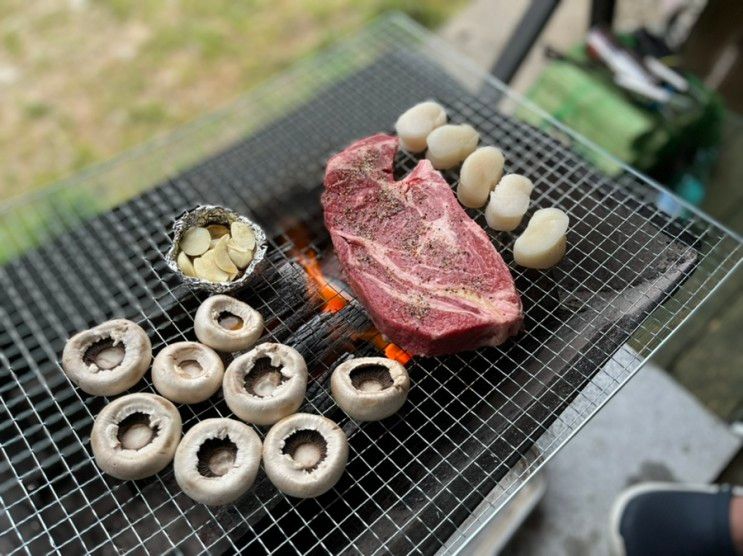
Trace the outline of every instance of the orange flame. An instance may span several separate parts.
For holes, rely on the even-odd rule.
[[[403,365],[409,363],[412,358],[412,356],[395,344],[386,340],[376,329],[373,328],[365,332],[360,333],[355,336],[355,339],[362,339],[368,341],[373,344],[380,350],[383,351],[386,357],[397,361]]]
[[[309,249],[306,254],[298,251],[294,253],[300,263],[305,269],[311,281],[317,288],[312,291],[317,293],[321,299],[325,301],[322,311],[326,313],[336,313],[348,305],[348,301],[343,294],[334,288],[325,277],[316,253]],[[411,355],[396,345],[388,341],[375,329],[371,328],[370,330],[356,334],[353,339],[363,339],[373,344],[389,358],[397,361],[405,365],[412,359]]]
[[[326,303],[322,310],[323,312],[332,313],[338,312],[346,306],[348,302],[339,291],[338,291],[328,282],[323,273],[319,262],[316,253],[310,250],[308,254],[298,253],[297,257],[301,265],[304,267],[311,279],[317,287],[317,293]]]
[[[403,365],[406,365],[412,358],[412,356],[404,350],[393,343],[389,343],[384,349],[385,356],[390,359],[396,360]]]

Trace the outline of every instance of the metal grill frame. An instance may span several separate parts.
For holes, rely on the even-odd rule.
[[[309,98],[321,98],[325,88],[373,62],[387,49],[400,47],[446,68],[454,81],[471,91],[478,102],[464,100],[452,108],[455,118],[469,122],[488,136],[497,129],[508,137],[526,133],[537,147],[528,150],[521,142],[506,146],[508,168],[537,174],[571,170],[570,145],[599,150],[454,53],[450,47],[400,15],[378,21],[356,38],[274,80],[231,107],[178,133],[52,189],[56,201],[48,241],[68,233],[73,240],[57,242],[58,249],[29,250],[21,263],[0,268],[0,282],[8,297],[0,307],[0,359],[5,386],[0,387],[2,455],[0,466],[0,549],[21,552],[49,551],[68,552],[119,550],[128,554],[156,550],[239,551],[250,547],[262,551],[334,551],[339,546],[335,537],[315,535],[308,547],[298,536],[316,530],[331,514],[331,506],[340,507],[346,517],[331,524],[334,536],[345,535],[345,551],[390,551],[390,538],[400,536],[408,552],[428,552],[441,545],[448,551],[462,550],[467,540],[602,407],[662,344],[741,265],[741,238],[681,201],[688,216],[671,220],[652,204],[662,188],[627,167],[616,180],[587,173],[574,183],[537,181],[532,207],[559,205],[574,195],[586,203],[597,189],[631,195],[638,201],[630,216],[671,222],[675,237],[692,236],[699,257],[681,289],[669,291],[658,281],[663,303],[626,331],[635,354],[603,354],[613,362],[587,376],[584,384],[564,395],[566,407],[549,415],[550,421],[531,442],[514,445],[502,438],[517,461],[496,463],[508,469],[485,504],[477,508],[449,483],[438,486],[458,500],[454,510],[441,510],[437,496],[429,496],[424,480],[412,481],[411,492],[427,502],[421,509],[404,493],[392,493],[385,472],[414,476],[411,470],[428,469],[426,480],[436,481],[438,473],[453,464],[442,454],[434,464],[401,443],[378,462],[379,491],[367,491],[365,477],[354,477],[351,487],[365,499],[353,501],[331,494],[317,501],[307,501],[302,512],[285,496],[263,490],[249,496],[260,503],[248,514],[238,506],[214,510],[192,503],[175,487],[169,470],[147,482],[129,483],[108,479],[90,462],[88,434],[91,421],[107,401],[80,393],[57,368],[54,375],[35,361],[58,361],[61,344],[71,333],[125,312],[140,322],[150,334],[155,352],[169,342],[193,339],[189,321],[204,294],[187,289],[165,270],[162,255],[169,242],[168,225],[175,212],[203,201],[203,191],[176,177],[170,182],[169,197],[156,188],[125,204],[119,186],[131,174],[141,174],[141,189],[207,155],[219,153],[205,163],[219,176],[220,160],[231,153],[222,149],[243,135],[253,133],[287,110],[300,107],[293,120],[302,123],[301,105]],[[453,367],[472,363],[459,355],[426,367],[415,365],[413,380],[436,384],[436,391],[412,391],[411,404],[434,404],[436,411],[421,417],[427,429],[445,438],[461,415],[435,400],[442,392],[455,399],[465,396]],[[36,216],[48,209],[43,197],[14,200],[0,207],[0,223],[19,250],[27,249]],[[499,435],[484,418],[462,446],[476,468],[471,490],[489,490],[494,467],[484,467],[476,456],[493,448],[480,440],[483,433]],[[562,135],[564,145],[506,119],[494,123],[483,116],[483,107],[498,102],[503,110],[528,110],[542,116],[546,130]],[[406,422],[395,419],[369,427],[358,427],[346,420],[341,424],[369,444],[352,458],[374,457],[379,435],[399,435]],[[271,244],[270,270],[304,280],[300,267],[286,265],[296,247],[277,225]],[[475,371],[474,379],[519,397],[532,397],[531,387],[551,389],[534,375],[524,384],[507,375],[495,382],[485,371]],[[607,284],[620,276],[603,262],[640,245],[608,243],[582,255],[595,261]],[[93,191],[116,208],[93,219],[65,193],[76,190]],[[203,404],[180,407],[186,429],[200,418],[229,413],[221,398]],[[276,321],[267,339],[282,339],[297,327],[268,303],[255,308]],[[380,492],[398,498],[396,507],[410,515],[403,524],[390,520],[389,509],[375,502]],[[290,168],[274,167],[259,176],[271,185],[299,180]],[[142,258],[131,259],[104,248],[123,239],[137,246]],[[258,515],[274,520],[273,527],[246,543]],[[253,191],[245,204],[270,203],[276,190]],[[78,275],[101,292],[114,282],[117,296],[102,299],[76,279]],[[324,160],[304,154],[301,148],[296,153],[313,173],[321,172]],[[489,396],[467,391],[479,408],[499,413]],[[492,235],[508,262],[512,238]],[[52,462],[63,474],[46,476],[51,463],[36,456],[52,448]],[[281,219],[283,205],[259,216],[259,221]],[[397,170],[409,171],[417,160],[402,155]],[[163,224],[157,236],[141,236],[155,221]],[[331,410],[327,404],[309,403],[312,410],[325,413]],[[422,528],[423,535],[409,539],[407,526]],[[133,390],[154,391],[148,377]],[[476,512],[463,527],[460,518],[463,509]],[[287,516],[299,528],[291,535],[284,527]],[[610,215],[625,224],[629,217],[611,208]],[[273,512],[275,502],[289,509],[276,519]],[[391,523],[390,537],[380,535],[382,521]],[[58,491],[56,485],[71,479],[76,487]],[[319,313],[323,303],[315,298],[308,312]],[[301,248],[322,251],[328,247],[311,242]],[[394,468],[400,453],[410,463]],[[327,147],[340,147],[348,138],[339,138]],[[567,165],[556,169],[549,161],[556,159]],[[473,211],[476,220],[484,226],[482,212]],[[154,504],[153,492],[168,494]],[[559,360],[564,354],[552,351],[551,361]],[[320,382],[315,391],[330,397]],[[355,329],[357,322],[349,321],[345,333]],[[254,289],[274,287],[266,280]],[[509,264],[519,279],[525,273]],[[298,140],[319,140],[309,133]],[[54,295],[47,298],[38,281]],[[456,538],[441,535],[456,530]],[[507,423],[518,430],[519,420]],[[383,105],[370,108],[385,113]]]

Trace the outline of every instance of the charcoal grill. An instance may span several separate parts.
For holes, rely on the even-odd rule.
[[[576,152],[595,148],[468,63],[446,45],[400,15],[380,19],[355,38],[302,65],[211,117],[52,189],[43,196],[13,200],[0,208],[0,230],[13,257],[0,268],[0,357],[2,372],[0,387],[0,551],[37,553],[288,552],[432,553],[439,549],[456,552],[639,368],[647,359],[741,263],[741,239],[690,207],[674,218],[655,207],[660,188],[626,167],[613,179],[595,171]],[[446,106],[454,121],[474,124],[486,143],[499,145],[506,153],[508,171],[525,173],[535,181],[532,207],[559,206],[571,215],[570,249],[562,266],[546,273],[526,272],[512,265],[512,235],[491,233],[491,238],[511,267],[526,308],[526,331],[503,347],[409,362],[414,386],[404,410],[384,422],[358,425],[346,419],[329,398],[328,375],[333,366],[351,355],[379,355],[380,344],[363,309],[352,300],[329,312],[326,282],[310,279],[304,263],[313,256],[341,296],[342,290],[318,203],[326,158],[355,138],[390,128],[400,111],[425,98],[435,98]],[[85,395],[65,378],[57,362],[67,336],[115,316],[135,319],[147,329],[155,351],[172,342],[193,339],[193,314],[206,294],[187,288],[164,264],[171,222],[184,210],[206,203],[228,206],[260,222],[270,239],[267,269],[238,295],[265,315],[267,340],[291,343],[306,356],[312,375],[305,409],[338,420],[350,437],[351,455],[346,474],[332,491],[314,500],[294,501],[275,491],[262,474],[254,489],[234,506],[212,509],[192,502],[179,490],[169,469],[146,481],[122,482],[101,474],[91,459],[89,436],[92,420],[108,400]],[[206,417],[230,415],[219,395],[209,402],[180,408],[186,429]],[[505,112],[516,109],[542,117],[543,130],[528,126]],[[401,176],[416,164],[413,158],[399,154],[395,169]],[[616,356],[622,345],[633,349],[631,357]],[[134,389],[154,391],[148,378]],[[470,211],[479,224],[486,226],[481,211]]]

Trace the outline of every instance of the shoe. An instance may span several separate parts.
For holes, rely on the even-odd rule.
[[[703,485],[697,486],[667,483],[643,483],[626,489],[614,503],[610,516],[610,546],[614,556],[693,556],[735,556],[729,521],[730,502],[733,495],[743,494],[741,490],[734,491],[730,486]]]

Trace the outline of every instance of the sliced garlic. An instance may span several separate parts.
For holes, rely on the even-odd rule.
[[[211,224],[206,227],[209,232],[212,239],[218,239],[225,235],[230,234],[230,229],[226,225],[218,224]]]
[[[238,269],[229,256],[227,246],[230,239],[230,235],[223,235],[217,242],[217,243],[213,250],[214,254],[214,260],[217,267],[231,276],[238,274]]]
[[[210,245],[211,237],[208,230],[206,228],[198,227],[194,227],[185,231],[180,242],[180,249],[188,255],[193,257],[201,255],[209,249]]]
[[[435,129],[446,123],[447,117],[446,113],[443,107],[437,103],[432,101],[427,101],[415,105],[402,114],[398,119],[395,125],[395,129],[400,139],[400,144],[402,148],[410,152],[416,153],[424,151],[427,146],[427,136]]]
[[[503,177],[490,195],[490,199],[485,211],[486,221],[491,228],[500,231],[511,231],[519,226],[528,208],[533,184],[528,178],[520,175],[511,174]]]
[[[252,251],[255,247],[255,235],[251,226],[240,221],[236,221],[231,223],[231,233],[233,244],[246,251]]]
[[[191,260],[183,250],[177,255],[177,262],[178,268],[182,271],[184,275],[192,277],[196,277],[196,273],[195,269]]]
[[[461,162],[476,149],[479,139],[479,134],[473,127],[467,124],[457,125],[448,124],[434,129],[426,138],[428,149],[426,156],[436,169],[446,169],[454,166]]]
[[[549,268],[557,264],[564,256],[566,249],[566,233],[569,223],[569,218],[562,210],[555,208],[546,208],[535,212],[522,235],[517,238],[514,245],[514,259],[517,264],[526,268],[541,269]]]
[[[229,257],[238,269],[244,269],[249,265],[253,258],[254,254],[252,250],[244,250],[234,243],[234,239],[227,242],[227,250]]]
[[[194,268],[198,277],[212,282],[225,282],[229,281],[229,274],[220,269],[216,264],[215,259],[215,254],[213,250],[209,250],[200,257],[194,259]]]
[[[457,189],[457,196],[461,204],[470,208],[479,208],[486,204],[490,193],[502,177],[504,162],[504,156],[500,150],[492,146],[485,146],[477,149],[465,159],[460,172],[460,180]]]

